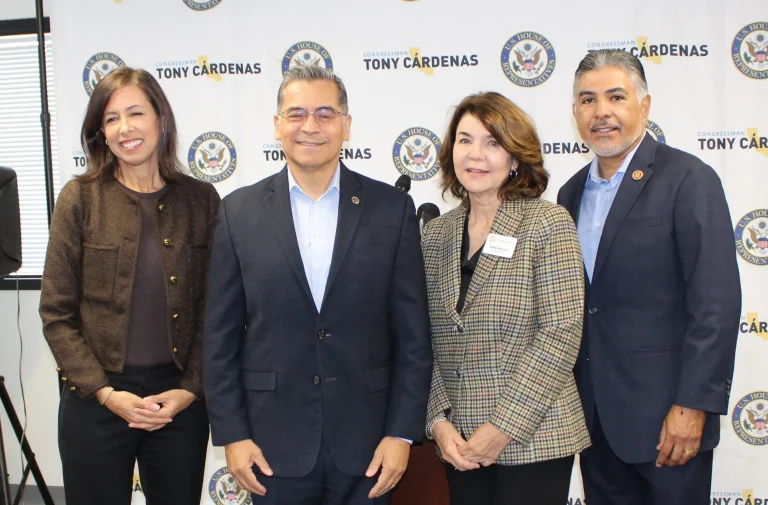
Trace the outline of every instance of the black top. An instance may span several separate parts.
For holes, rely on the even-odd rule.
[[[168,314],[163,253],[156,220],[158,198],[163,194],[167,186],[158,191],[151,193],[141,193],[125,188],[132,194],[138,197],[141,209],[141,232],[139,240],[138,256],[131,298],[129,325],[127,333],[127,348],[125,365],[148,366],[173,362],[168,331]]]
[[[479,248],[471,258],[467,258],[469,253],[470,241],[468,231],[468,215],[464,224],[462,241],[461,264],[461,278],[460,291],[456,309],[457,313],[461,313],[463,309],[469,285],[476,267],[483,248]]]

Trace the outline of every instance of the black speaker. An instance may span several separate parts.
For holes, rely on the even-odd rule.
[[[22,264],[20,215],[19,200],[17,178],[14,170],[0,166],[0,278],[18,270]]]

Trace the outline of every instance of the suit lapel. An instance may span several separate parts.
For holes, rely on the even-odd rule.
[[[356,232],[366,203],[366,197],[363,187],[359,178],[341,162],[340,171],[340,182],[339,211],[334,245],[331,264],[323,300],[327,299],[328,294]]]
[[[606,220],[599,244],[592,279],[592,285],[598,277],[620,227],[638,197],[653,174],[652,166],[657,146],[656,141],[647,133],[628,166]]]
[[[503,202],[491,227],[490,234],[497,234],[505,236],[514,237],[516,231],[524,216],[524,200],[504,201]],[[470,282],[465,300],[464,311],[469,309],[476,294],[486,281],[495,268],[499,260],[499,256],[482,253],[480,256],[477,266]]]
[[[461,254],[464,222],[467,214],[467,207],[463,204],[454,215],[454,220],[446,225],[443,229],[440,263],[440,291],[443,296],[443,302],[446,312],[450,314],[456,325],[462,321],[456,310],[460,292],[461,272]]]
[[[578,226],[578,222],[581,202],[583,195],[587,178],[589,175],[590,164],[578,171],[576,180],[577,184],[575,191],[574,190],[566,201],[562,202],[571,215],[576,226]]]
[[[294,272],[300,285],[311,303],[312,308],[315,304],[306,276],[296,235],[291,208],[289,192],[287,166],[272,179],[265,199],[270,210],[274,224],[273,229],[282,248],[286,258]]]

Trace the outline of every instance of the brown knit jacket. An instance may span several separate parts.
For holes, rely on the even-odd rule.
[[[69,387],[85,399],[109,383],[105,371],[122,372],[125,359],[131,295],[136,267],[141,220],[141,203],[111,176],[92,182],[69,181],[62,189],[53,215],[42,283],[40,310],[45,337]],[[202,396],[202,332],[209,257],[220,198],[213,185],[185,176],[181,181],[172,182],[160,198],[157,209],[157,228],[163,246],[169,342],[176,366],[183,371],[181,387],[197,395]]]

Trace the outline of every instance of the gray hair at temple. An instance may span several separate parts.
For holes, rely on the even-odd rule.
[[[348,101],[346,89],[341,79],[330,70],[319,66],[311,65],[301,65],[293,68],[284,73],[283,80],[278,90],[277,105],[279,114],[283,98],[283,90],[290,82],[297,81],[312,81],[325,80],[334,82],[338,89],[338,102],[342,109],[341,112],[348,114]]]
[[[586,72],[599,69],[605,66],[613,66],[619,68],[628,74],[636,90],[638,102],[641,102],[648,94],[648,88],[644,70],[638,58],[623,50],[617,49],[601,49],[589,53],[581,60],[575,73],[573,88],[573,93],[574,103],[578,98],[578,85],[580,77]]]

